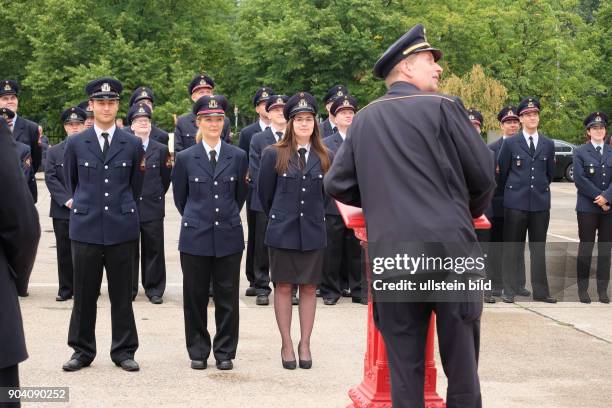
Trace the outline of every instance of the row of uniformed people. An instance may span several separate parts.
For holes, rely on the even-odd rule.
[[[270,288],[269,255],[264,240],[268,219],[258,198],[256,181],[259,173],[262,151],[268,146],[279,142],[284,136],[287,124],[283,111],[288,98],[284,95],[276,94],[270,87],[261,87],[254,96],[253,103],[258,116],[256,121],[241,132],[239,146],[248,153],[250,190],[247,200],[247,220],[249,224],[249,233],[246,264],[246,271],[250,286],[246,292],[246,296],[257,296],[256,305],[269,305]],[[317,290],[317,296],[322,296],[326,305],[336,304],[340,296],[353,296],[353,302],[361,302],[362,269],[359,244],[352,231],[345,227],[333,200],[329,199],[325,212],[330,215],[327,220],[328,245],[325,258],[323,281]],[[349,96],[346,87],[342,85],[337,85],[329,89],[323,100],[329,115],[327,120],[319,126],[319,132],[323,138],[326,133],[325,143],[330,150],[337,151],[345,137],[357,107],[355,99]],[[336,126],[336,110],[343,116]],[[297,304],[295,295],[292,300]]]
[[[553,180],[555,167],[554,142],[538,131],[540,104],[536,98],[529,97],[522,100],[517,107],[505,106],[498,115],[503,137],[489,145],[495,157],[497,189],[490,205],[485,213],[492,222],[491,241],[497,243],[505,242],[502,252],[500,244],[492,246],[489,262],[489,277],[492,283],[492,292],[485,295],[485,301],[495,302],[493,296],[500,296],[504,302],[511,303],[516,296],[528,296],[532,293],[525,288],[524,248],[527,231],[529,235],[531,282],[534,300],[555,304],[556,299],[551,296],[546,272],[545,245],[550,217],[550,184]],[[608,221],[612,194],[608,190],[612,176],[612,171],[608,169],[608,154],[612,149],[605,141],[607,117],[603,112],[594,112],[584,120],[587,142],[574,150],[574,179],[578,190],[576,207],[580,240],[577,264],[578,296],[581,302],[590,303],[588,292],[588,280],[595,233],[598,233],[597,290],[599,301],[609,304],[610,244],[612,237],[612,225]],[[478,111],[468,110],[470,119],[478,132],[483,122],[482,116]]]

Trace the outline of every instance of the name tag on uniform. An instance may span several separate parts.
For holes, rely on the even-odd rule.
[[[521,156],[516,156],[516,165],[517,167],[521,167],[522,165],[523,160],[519,157]]]
[[[590,175],[594,175],[595,173],[595,169],[594,165],[591,164],[589,167],[589,171],[588,169]]]

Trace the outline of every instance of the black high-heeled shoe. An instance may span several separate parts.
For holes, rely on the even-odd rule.
[[[287,361],[283,359],[282,354],[282,349],[281,352],[281,357],[282,365],[284,369],[293,370],[295,370],[297,365],[295,360],[296,359]]]
[[[301,358],[298,358],[299,360],[299,367],[302,369],[310,369],[312,366],[312,359],[306,360],[302,360]],[[300,353],[300,344],[298,344],[298,357],[299,357]]]

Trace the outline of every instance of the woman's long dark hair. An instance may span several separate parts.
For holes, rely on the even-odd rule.
[[[277,143],[273,146],[277,149],[277,157],[275,169],[276,169],[277,173],[282,173],[288,170],[290,158],[295,154],[297,154],[297,143],[294,130],[293,129],[293,117],[288,121],[286,131],[284,137]],[[313,132],[310,137],[311,151],[314,151],[318,156],[320,160],[322,169],[324,174],[328,171],[331,164],[327,147],[323,144],[318,125],[315,118],[315,122]]]

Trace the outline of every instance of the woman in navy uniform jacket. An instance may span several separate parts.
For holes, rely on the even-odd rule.
[[[574,150],[574,180],[578,191],[576,208],[580,242],[578,251],[577,268],[577,277],[579,300],[584,303],[591,303],[588,291],[591,260],[596,231],[598,235],[597,276],[597,291],[600,302],[609,303],[609,297],[607,292],[610,276],[610,256],[612,237],[612,218],[610,208],[612,201],[612,147],[605,143],[607,116],[601,112],[593,112],[584,121],[588,141]]]
[[[245,201],[248,189],[245,179],[248,166],[246,154],[243,150],[223,142],[221,138],[227,102],[223,95],[207,96],[200,97],[192,107],[198,126],[195,144],[177,154],[172,179],[175,204],[182,217],[179,244],[183,281],[184,313],[187,349],[193,369],[206,369],[212,343],[207,328],[207,309],[209,285],[212,279],[214,294],[216,333],[213,343],[213,351],[218,369],[229,370],[233,368],[232,361],[235,357],[238,340],[239,318],[239,279],[241,258],[244,247],[244,239],[240,216],[240,211]]]
[[[288,121],[286,133],[282,140],[263,151],[257,189],[262,206],[269,220],[264,241],[269,248],[271,280],[276,283],[274,302],[276,317],[282,340],[281,358],[284,368],[295,369],[296,364],[290,330],[291,325],[292,285],[298,283],[300,294],[299,308],[301,331],[301,337],[298,347],[300,368],[310,368],[312,363],[310,352],[310,338],[314,322],[316,306],[316,286],[321,282],[326,243],[326,233],[323,176],[330,166],[331,160],[328,150],[323,144],[315,119],[317,108],[315,99],[309,93],[301,92],[292,96],[284,107],[284,114]]]

